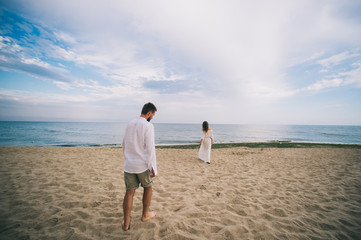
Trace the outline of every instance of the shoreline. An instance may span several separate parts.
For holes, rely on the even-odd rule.
[[[357,149],[361,149],[361,144],[347,143],[328,143],[306,142],[300,142],[278,141],[274,141],[270,142],[237,142],[219,143],[215,143],[212,145],[212,149],[235,148],[243,147],[250,148],[334,148]],[[93,148],[106,149],[122,149],[121,144],[112,144],[90,145],[66,145],[38,146],[0,146],[0,148],[70,148],[89,149]],[[199,149],[199,143],[192,143],[190,144],[163,144],[154,146],[157,149]]]
[[[256,148],[313,148],[317,147],[326,148],[344,148],[357,149],[361,149],[361,144],[334,143],[323,143],[301,142],[295,142],[277,141],[272,142],[251,142],[229,143],[216,143],[212,145],[212,149],[227,148],[241,147]],[[165,149],[194,149],[199,148],[199,144],[186,144],[184,145],[157,145],[156,148]]]
[[[219,143],[215,143],[212,145],[212,149],[227,148],[241,147],[256,148],[319,148],[340,148],[357,149],[361,149],[361,144],[349,143],[335,143],[301,142],[277,141],[270,142],[239,142]],[[92,144],[86,145],[77,145],[65,144],[63,145],[41,146],[0,146],[0,148],[5,147],[23,148],[30,147],[40,147],[49,148],[53,147],[58,148],[118,148],[122,148],[121,144],[106,144],[96,145]],[[195,149],[199,148],[199,143],[191,143],[189,144],[167,144],[155,145],[156,149]]]

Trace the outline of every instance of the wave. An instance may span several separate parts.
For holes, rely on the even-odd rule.
[[[219,141],[214,143],[215,145],[220,144],[218,145],[229,144],[245,144],[245,146],[248,144],[254,145],[255,144],[263,144],[271,146],[272,145],[277,144],[281,145],[283,144],[287,145],[292,144],[305,144],[328,145],[332,145],[355,146],[361,146],[361,144],[359,143],[352,143],[332,142],[328,142],[306,141],[300,141],[280,140],[273,140],[269,141],[257,141],[249,142],[227,141]],[[62,144],[58,145],[54,145],[52,146],[59,147],[63,147],[94,148],[122,148],[122,144]],[[199,142],[191,141],[177,141],[175,142],[170,142],[160,143],[156,144],[156,147],[160,146],[172,146],[195,145],[199,145]]]
[[[56,147],[96,147],[103,148],[101,147],[108,148],[119,148],[123,145],[119,144],[62,144],[58,145],[53,145]]]

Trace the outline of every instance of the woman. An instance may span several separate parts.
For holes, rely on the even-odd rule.
[[[210,161],[211,147],[213,143],[213,131],[210,127],[209,129],[209,125],[207,121],[204,121],[202,125],[202,136],[200,144],[200,148],[199,150],[198,157],[205,162],[209,163],[210,165]]]

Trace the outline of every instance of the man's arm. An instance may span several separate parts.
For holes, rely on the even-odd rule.
[[[146,151],[148,154],[147,159],[148,157],[148,168],[152,173],[154,176],[158,174],[157,169],[156,156],[155,152],[154,133],[154,129],[153,125],[150,125],[149,130],[148,128],[146,134],[145,139],[145,143]]]

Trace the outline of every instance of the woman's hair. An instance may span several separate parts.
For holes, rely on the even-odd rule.
[[[153,113],[157,111],[157,109],[154,104],[153,104],[149,102],[150,103],[146,103],[143,107],[141,113],[142,114],[146,115],[146,114],[150,111]]]
[[[204,121],[202,124],[202,130],[205,132],[207,132],[209,128],[209,125],[207,121]]]

